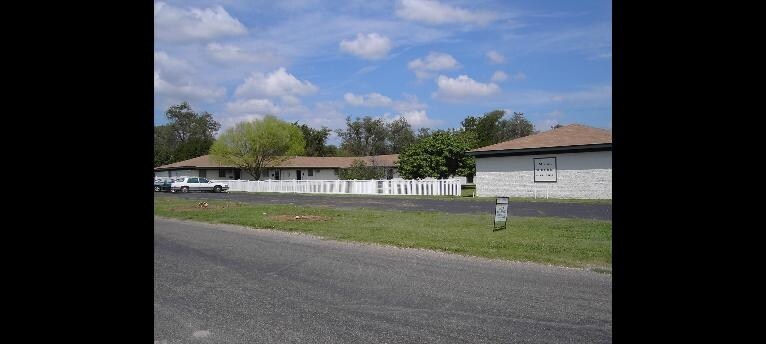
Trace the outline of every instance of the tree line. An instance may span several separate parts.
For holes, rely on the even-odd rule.
[[[522,113],[516,112],[508,119],[504,110],[496,110],[480,115],[469,115],[462,121],[460,128],[440,129],[420,128],[416,133],[404,117],[389,122],[368,116],[354,118],[346,117],[346,128],[334,130],[340,139],[340,146],[326,144],[333,130],[323,127],[316,129],[298,122],[288,123],[270,115],[259,120],[238,123],[214,139],[221,126],[209,112],[195,112],[187,102],[169,107],[165,114],[169,124],[155,126],[154,161],[155,167],[204,155],[210,154],[221,163],[239,166],[257,178],[262,167],[277,163],[285,156],[371,156],[387,154],[399,154],[399,174],[406,179],[427,177],[444,178],[457,175],[468,176],[475,174],[475,161],[466,152],[473,149],[529,135],[535,133],[533,124]],[[382,178],[385,172],[375,166],[366,166],[360,160],[340,177],[363,177]]]

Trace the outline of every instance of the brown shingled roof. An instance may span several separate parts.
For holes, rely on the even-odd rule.
[[[353,161],[357,159],[363,160],[370,166],[373,158],[377,166],[394,166],[398,158],[398,154],[386,155],[359,157],[307,157],[301,156],[293,157],[281,163],[278,167],[315,168],[346,168],[350,167]],[[227,168],[231,168],[234,166],[224,166],[217,163],[210,158],[210,155],[204,155],[196,158],[156,167],[155,169],[203,168],[217,168],[222,167]]]
[[[508,150],[516,150],[542,148],[565,147],[598,144],[612,144],[612,135],[611,131],[578,124],[572,124],[544,132],[515,139],[471,150],[470,152],[478,152]]]

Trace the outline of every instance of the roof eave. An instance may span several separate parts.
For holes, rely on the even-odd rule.
[[[594,144],[570,146],[549,147],[531,148],[494,150],[484,151],[470,151],[466,153],[475,157],[511,156],[518,155],[531,155],[551,153],[569,153],[593,151],[604,151],[612,149],[612,143],[603,143],[599,144]]]

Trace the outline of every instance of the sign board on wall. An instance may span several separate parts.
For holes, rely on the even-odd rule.
[[[494,223],[493,227],[497,228],[496,227],[498,222],[503,222],[504,228],[507,220],[509,197],[497,197],[496,202],[496,207],[495,212]]]
[[[556,178],[557,174],[556,169],[556,160],[555,156],[550,158],[533,158],[534,166],[534,182],[556,182]]]

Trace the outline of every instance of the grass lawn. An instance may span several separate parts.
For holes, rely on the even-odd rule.
[[[473,190],[469,191],[462,189],[463,197],[447,196],[432,196],[410,195],[369,195],[347,194],[330,194],[308,193],[297,193],[306,196],[320,196],[343,197],[362,197],[366,198],[373,197],[379,197],[399,199],[428,199],[454,201],[481,202],[495,203],[496,197],[471,197]],[[523,197],[510,197],[508,201],[512,202],[567,203],[596,204],[612,204],[612,199],[556,199],[552,198],[548,199],[543,198]],[[266,192],[257,192],[256,194],[279,194],[283,195],[286,193]],[[252,192],[246,192],[230,191],[230,193],[248,193],[252,194]]]
[[[528,261],[572,267],[584,267],[610,271],[612,258],[611,245],[612,234],[610,221],[552,218],[520,217],[510,217],[506,229],[493,231],[492,215],[454,214],[435,212],[388,211],[360,209],[340,209],[286,205],[265,205],[224,201],[208,201],[208,208],[198,208],[198,201],[165,196],[154,196],[154,215],[166,217],[216,223],[223,223],[307,233],[331,239],[392,245],[400,247],[431,249],[466,255],[521,261]]]

